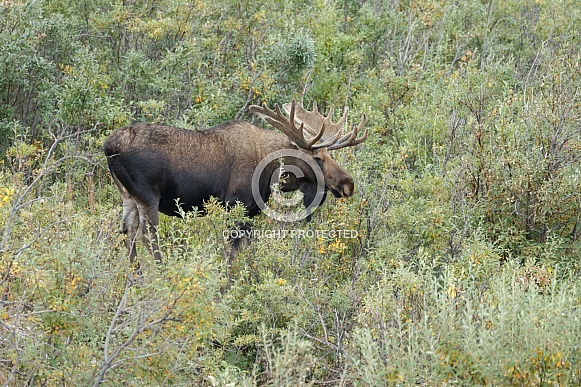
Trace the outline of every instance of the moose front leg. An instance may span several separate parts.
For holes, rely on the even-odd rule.
[[[327,195],[327,191],[325,189],[319,203],[312,203],[316,200],[317,192],[317,184],[304,184],[300,187],[300,191],[304,193],[303,199],[303,203],[307,211],[307,215],[306,220],[310,222],[312,219],[312,212],[319,206],[323,204],[325,200]],[[309,206],[314,205],[315,207],[309,210]]]

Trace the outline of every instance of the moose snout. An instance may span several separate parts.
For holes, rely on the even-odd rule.
[[[348,183],[343,185],[342,188],[342,197],[350,197],[353,195],[354,191],[354,183],[350,182]]]
[[[329,187],[329,189],[333,195],[337,198],[347,198],[352,196],[354,192],[354,183],[352,182],[348,182],[346,183],[338,184],[338,185],[331,187]]]

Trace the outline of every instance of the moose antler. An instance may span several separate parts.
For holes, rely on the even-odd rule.
[[[293,100],[289,113],[289,118],[286,118],[281,112],[278,104],[275,104],[275,111],[269,109],[265,102],[262,106],[252,105],[250,106],[250,110],[273,126],[282,131],[287,137],[301,148],[308,150],[313,150],[325,147],[333,144],[337,141],[339,136],[337,136],[325,142],[317,144],[317,143],[325,133],[325,125],[323,124],[319,132],[315,134],[314,138],[307,140],[304,135],[304,124],[301,122],[299,127],[297,128],[295,121],[295,101]]]
[[[341,132],[347,119],[348,113],[348,107],[345,107],[343,115],[337,123],[333,123],[332,120],[335,106],[331,105],[327,118],[319,113],[317,104],[313,101],[313,111],[305,110],[302,105],[298,105],[296,109],[296,113],[295,122],[304,123],[305,130],[312,135],[316,134],[316,128],[325,126],[325,132],[321,138],[325,142],[335,137],[337,140],[328,146],[328,150],[338,149],[349,146],[353,146],[361,143],[366,140],[368,133],[367,129],[361,138],[357,138],[358,134],[365,124],[366,116],[364,115],[358,125],[353,125],[350,132],[339,138]],[[292,104],[288,103],[282,106],[288,114]]]
[[[251,111],[267,121],[268,123],[282,131],[288,137],[300,147],[307,150],[313,150],[323,148],[330,150],[356,145],[362,143],[367,138],[368,130],[359,138],[357,138],[359,132],[364,126],[366,119],[364,114],[360,123],[352,126],[352,130],[341,138],[341,131],[347,119],[348,111],[346,107],[342,118],[336,123],[331,122],[335,107],[331,106],[329,113],[326,118],[318,112],[317,104],[313,102],[313,111],[305,110],[302,105],[296,105],[294,100],[290,103],[282,105],[284,109],[289,116],[288,120],[281,112],[279,106],[275,103],[275,111],[269,109],[264,102],[261,106],[253,105],[249,107]],[[308,139],[305,138],[305,131],[313,137]]]

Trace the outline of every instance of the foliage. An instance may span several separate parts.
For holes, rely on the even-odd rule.
[[[572,385],[581,382],[581,264],[581,100],[580,45],[581,9],[575,1],[520,0],[515,2],[422,0],[412,1],[218,1],[146,0],[118,1],[0,0],[0,383],[7,385],[403,385]],[[132,272],[117,224],[120,217],[119,194],[108,176],[101,146],[109,131],[131,122],[161,122],[199,130],[235,117],[263,125],[248,112],[249,104],[284,102],[294,98],[327,111],[331,105],[349,107],[353,122],[365,112],[371,135],[363,145],[335,152],[334,157],[354,175],[357,193],[350,201],[328,199],[309,223],[279,224],[263,216],[252,220],[254,229],[262,232],[233,259],[224,235],[246,220],[240,207],[227,212],[212,200],[205,216],[161,217],[160,242],[166,265],[158,269],[140,246],[142,277]]]

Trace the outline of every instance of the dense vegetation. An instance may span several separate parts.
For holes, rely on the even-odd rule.
[[[346,0],[190,0],[0,0],[0,382],[12,385],[274,385],[520,385],[579,384],[581,380],[581,49],[581,7],[578,1]],[[223,232],[242,217],[240,209],[227,213],[216,203],[208,203],[208,217],[161,218],[160,235],[166,267],[160,270],[141,248],[143,281],[135,287],[126,279],[131,272],[119,228],[121,199],[107,172],[101,145],[110,130],[131,122],[161,122],[189,128],[204,128],[237,117],[262,125],[248,110],[249,104],[284,102],[294,98],[323,107],[349,105],[353,122],[366,113],[371,136],[363,145],[335,152],[335,157],[355,176],[357,194],[350,200],[328,200],[310,223],[278,224],[263,216],[253,222],[257,230],[355,230],[357,237],[256,238],[228,267]]]

